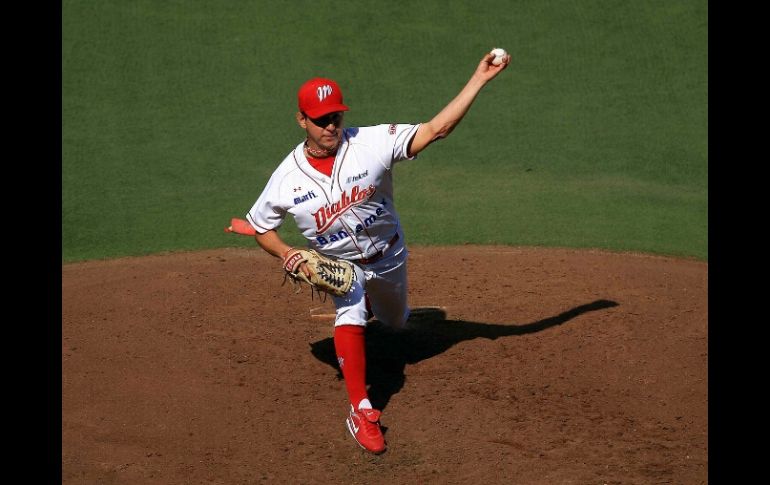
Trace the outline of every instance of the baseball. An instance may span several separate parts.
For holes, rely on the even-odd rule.
[[[501,64],[504,56],[507,54],[505,50],[501,48],[494,48],[491,52],[491,54],[495,56],[493,60],[492,59],[492,64],[496,66]]]

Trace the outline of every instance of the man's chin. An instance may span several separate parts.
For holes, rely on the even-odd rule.
[[[336,141],[328,142],[330,143],[319,144],[322,148],[328,151],[332,151],[336,149],[337,148],[339,144],[339,140],[334,140]]]

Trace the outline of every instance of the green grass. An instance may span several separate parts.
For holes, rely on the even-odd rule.
[[[433,244],[472,243],[605,248],[708,259],[708,10],[706,1],[654,2],[568,1],[521,2],[365,1],[331,7],[308,1],[287,2],[205,1],[165,2],[149,1],[62,2],[62,260],[72,261],[188,249],[254,246],[253,239],[221,232],[231,217],[242,217],[256,199],[274,168],[303,135],[293,119],[298,85],[316,75],[334,77],[344,89],[349,125],[426,121],[461,89],[484,51],[500,45],[513,54],[512,66],[484,89],[464,121],[450,137],[396,168],[396,201],[410,243]],[[298,244],[290,220],[281,235]]]

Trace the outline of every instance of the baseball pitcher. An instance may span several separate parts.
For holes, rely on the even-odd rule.
[[[417,124],[391,123],[362,127],[344,127],[344,113],[350,109],[343,102],[342,90],[335,81],[325,78],[311,78],[299,88],[296,121],[305,133],[304,140],[294,147],[276,169],[246,217],[260,247],[280,260],[287,275],[332,295],[336,310],[333,338],[338,361],[346,385],[350,406],[346,422],[348,430],[361,447],[373,453],[384,453],[386,445],[380,426],[381,411],[374,408],[368,398],[366,386],[365,329],[371,317],[397,329],[405,326],[410,312],[407,300],[407,255],[406,239],[394,205],[393,168],[396,163],[413,159],[432,143],[448,136],[463,118],[483,87],[510,64],[510,56],[498,49],[483,56],[467,83],[457,95],[429,121]],[[308,243],[304,248],[289,247],[276,231],[289,214]]]

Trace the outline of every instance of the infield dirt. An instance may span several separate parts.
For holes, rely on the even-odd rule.
[[[317,316],[333,312],[332,304],[282,285],[280,264],[261,250],[223,249],[62,265],[62,484],[96,484],[407,483],[494,484],[699,484],[708,482],[708,263],[690,260],[583,250],[464,246],[458,247],[410,247],[410,302],[415,311],[410,330],[397,334],[372,321],[367,332],[368,376],[373,403],[384,410],[382,421],[389,450],[377,457],[358,448],[344,426],[348,403],[334,355],[331,319]]]

